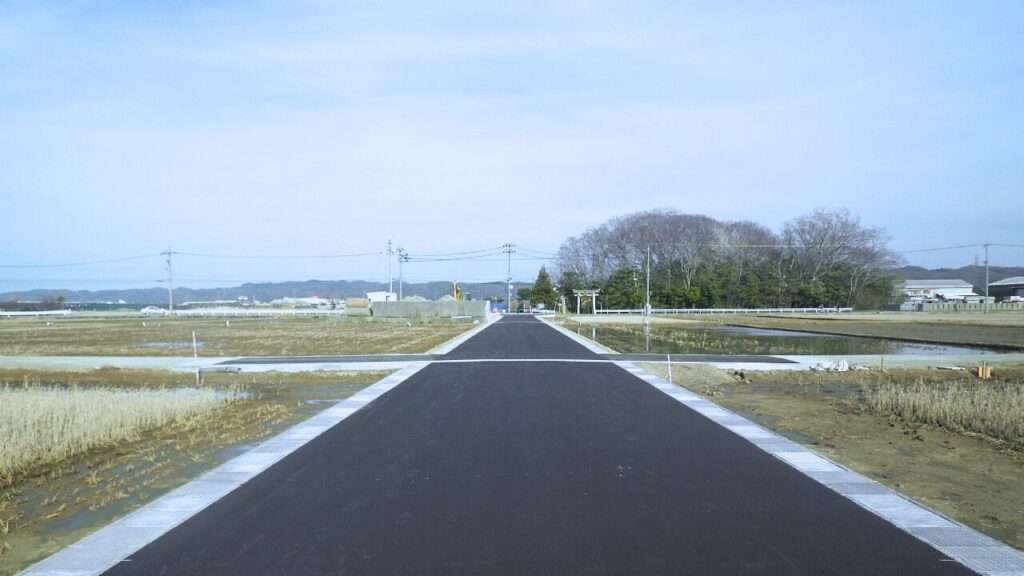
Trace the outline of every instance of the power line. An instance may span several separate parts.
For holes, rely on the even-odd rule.
[[[464,256],[440,258],[435,258],[419,257],[409,254],[406,261],[413,262],[434,262],[457,261],[488,261],[484,259],[503,253],[501,252],[494,252],[472,256]]]
[[[418,258],[419,257],[438,257],[459,256],[472,254],[476,254],[484,252],[491,252],[495,251],[500,252],[503,247],[501,246],[490,248],[460,252],[433,254],[409,254],[410,257]]]
[[[0,268],[9,269],[23,269],[54,268],[82,266],[104,264],[132,261],[159,257],[163,253],[153,253],[144,255],[101,260],[76,262],[53,264],[0,264]]]
[[[964,245],[949,246],[943,247],[930,248],[896,251],[902,254],[920,253],[927,252],[945,251],[950,250],[967,248],[980,247],[984,244],[966,244]]]
[[[549,256],[557,256],[557,252],[553,252],[538,250],[527,248],[519,248],[519,251],[527,253],[530,253],[538,255]]]
[[[272,260],[302,260],[325,259],[335,259],[378,256],[383,253],[379,251],[372,252],[341,254],[317,255],[284,255],[272,256],[250,255],[214,254],[208,253],[176,252],[177,255],[193,257],[228,259],[249,259]]]

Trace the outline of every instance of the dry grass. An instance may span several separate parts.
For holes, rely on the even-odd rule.
[[[83,319],[44,319],[26,318],[0,320],[0,356],[192,356],[191,340],[193,329],[201,346],[198,353],[202,356],[323,355],[426,352],[470,328],[469,324],[399,324],[347,321],[337,318],[263,318],[221,319],[184,318],[132,319],[115,318]]]
[[[1024,386],[1010,383],[984,384],[959,381],[931,384],[919,381],[911,385],[888,383],[877,386],[864,386],[861,402],[875,413],[896,416],[906,421],[936,426],[957,432],[968,432],[982,434],[1019,446],[1024,445]]]
[[[16,474],[46,463],[57,462],[97,447],[139,438],[142,432],[168,423],[206,415],[239,397],[234,394],[218,392],[214,390],[134,390],[37,387],[13,388],[8,386],[0,391],[0,470],[0,476],[10,479]]]

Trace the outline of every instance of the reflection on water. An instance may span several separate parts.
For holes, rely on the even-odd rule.
[[[592,326],[589,331],[592,339],[621,353],[734,354],[767,355],[899,355],[914,354],[943,355],[993,353],[986,349],[934,344],[905,342],[864,337],[856,337],[740,327],[659,328],[651,327],[618,327]]]

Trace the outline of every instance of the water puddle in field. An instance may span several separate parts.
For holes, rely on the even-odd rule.
[[[162,342],[157,341],[153,342],[146,342],[141,345],[146,347],[157,348],[191,348],[194,344],[190,341],[180,341]],[[205,343],[203,342],[196,342],[196,347],[203,347]]]
[[[986,348],[909,342],[876,338],[835,335],[767,329],[725,326],[689,327],[685,328],[582,326],[576,332],[622,353],[724,354],[729,355],[939,355],[988,354],[997,352]]]

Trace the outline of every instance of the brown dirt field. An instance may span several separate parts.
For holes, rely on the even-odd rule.
[[[876,319],[862,313],[854,319],[839,315],[815,317],[748,316],[723,318],[720,322],[731,325],[761,328],[771,328],[856,336],[864,336],[952,344],[991,346],[1020,350],[1024,348],[1024,313],[1005,313],[989,319],[976,315],[961,317],[953,315],[921,314],[915,316],[907,315],[878,315]]]
[[[335,318],[236,318],[230,319],[188,318],[156,318],[44,319],[26,318],[0,320],[0,356],[190,356],[192,352],[192,331],[196,331],[200,356],[340,355],[345,354],[406,353],[424,353],[472,327],[468,324],[415,324],[411,326],[393,323],[353,322]]]
[[[211,416],[196,418],[147,432],[140,440],[120,443],[59,462],[40,466],[26,474],[0,481],[0,574],[13,574],[244,451],[248,447],[324,409],[331,401],[342,399],[386,376],[389,372],[310,372],[291,374],[270,372],[238,374],[208,373],[203,385],[218,389],[236,389],[251,393],[251,399],[231,404]],[[190,375],[163,371],[106,369],[58,372],[0,370],[0,385],[80,386],[103,386],[123,388],[164,388],[194,385]]]
[[[850,394],[864,382],[894,381],[908,382],[920,379],[937,382],[964,376],[925,369],[913,369],[863,373],[746,372],[747,383],[734,376],[707,366],[689,372],[673,368],[675,382],[707,397],[721,405],[813,449],[830,458],[963,523],[1019,549],[1024,549],[1024,452],[992,438],[904,422],[896,418],[868,413],[850,400]],[[1004,371],[1004,377],[1024,385],[1024,367]],[[664,377],[668,373],[663,364],[648,364],[644,367]]]

